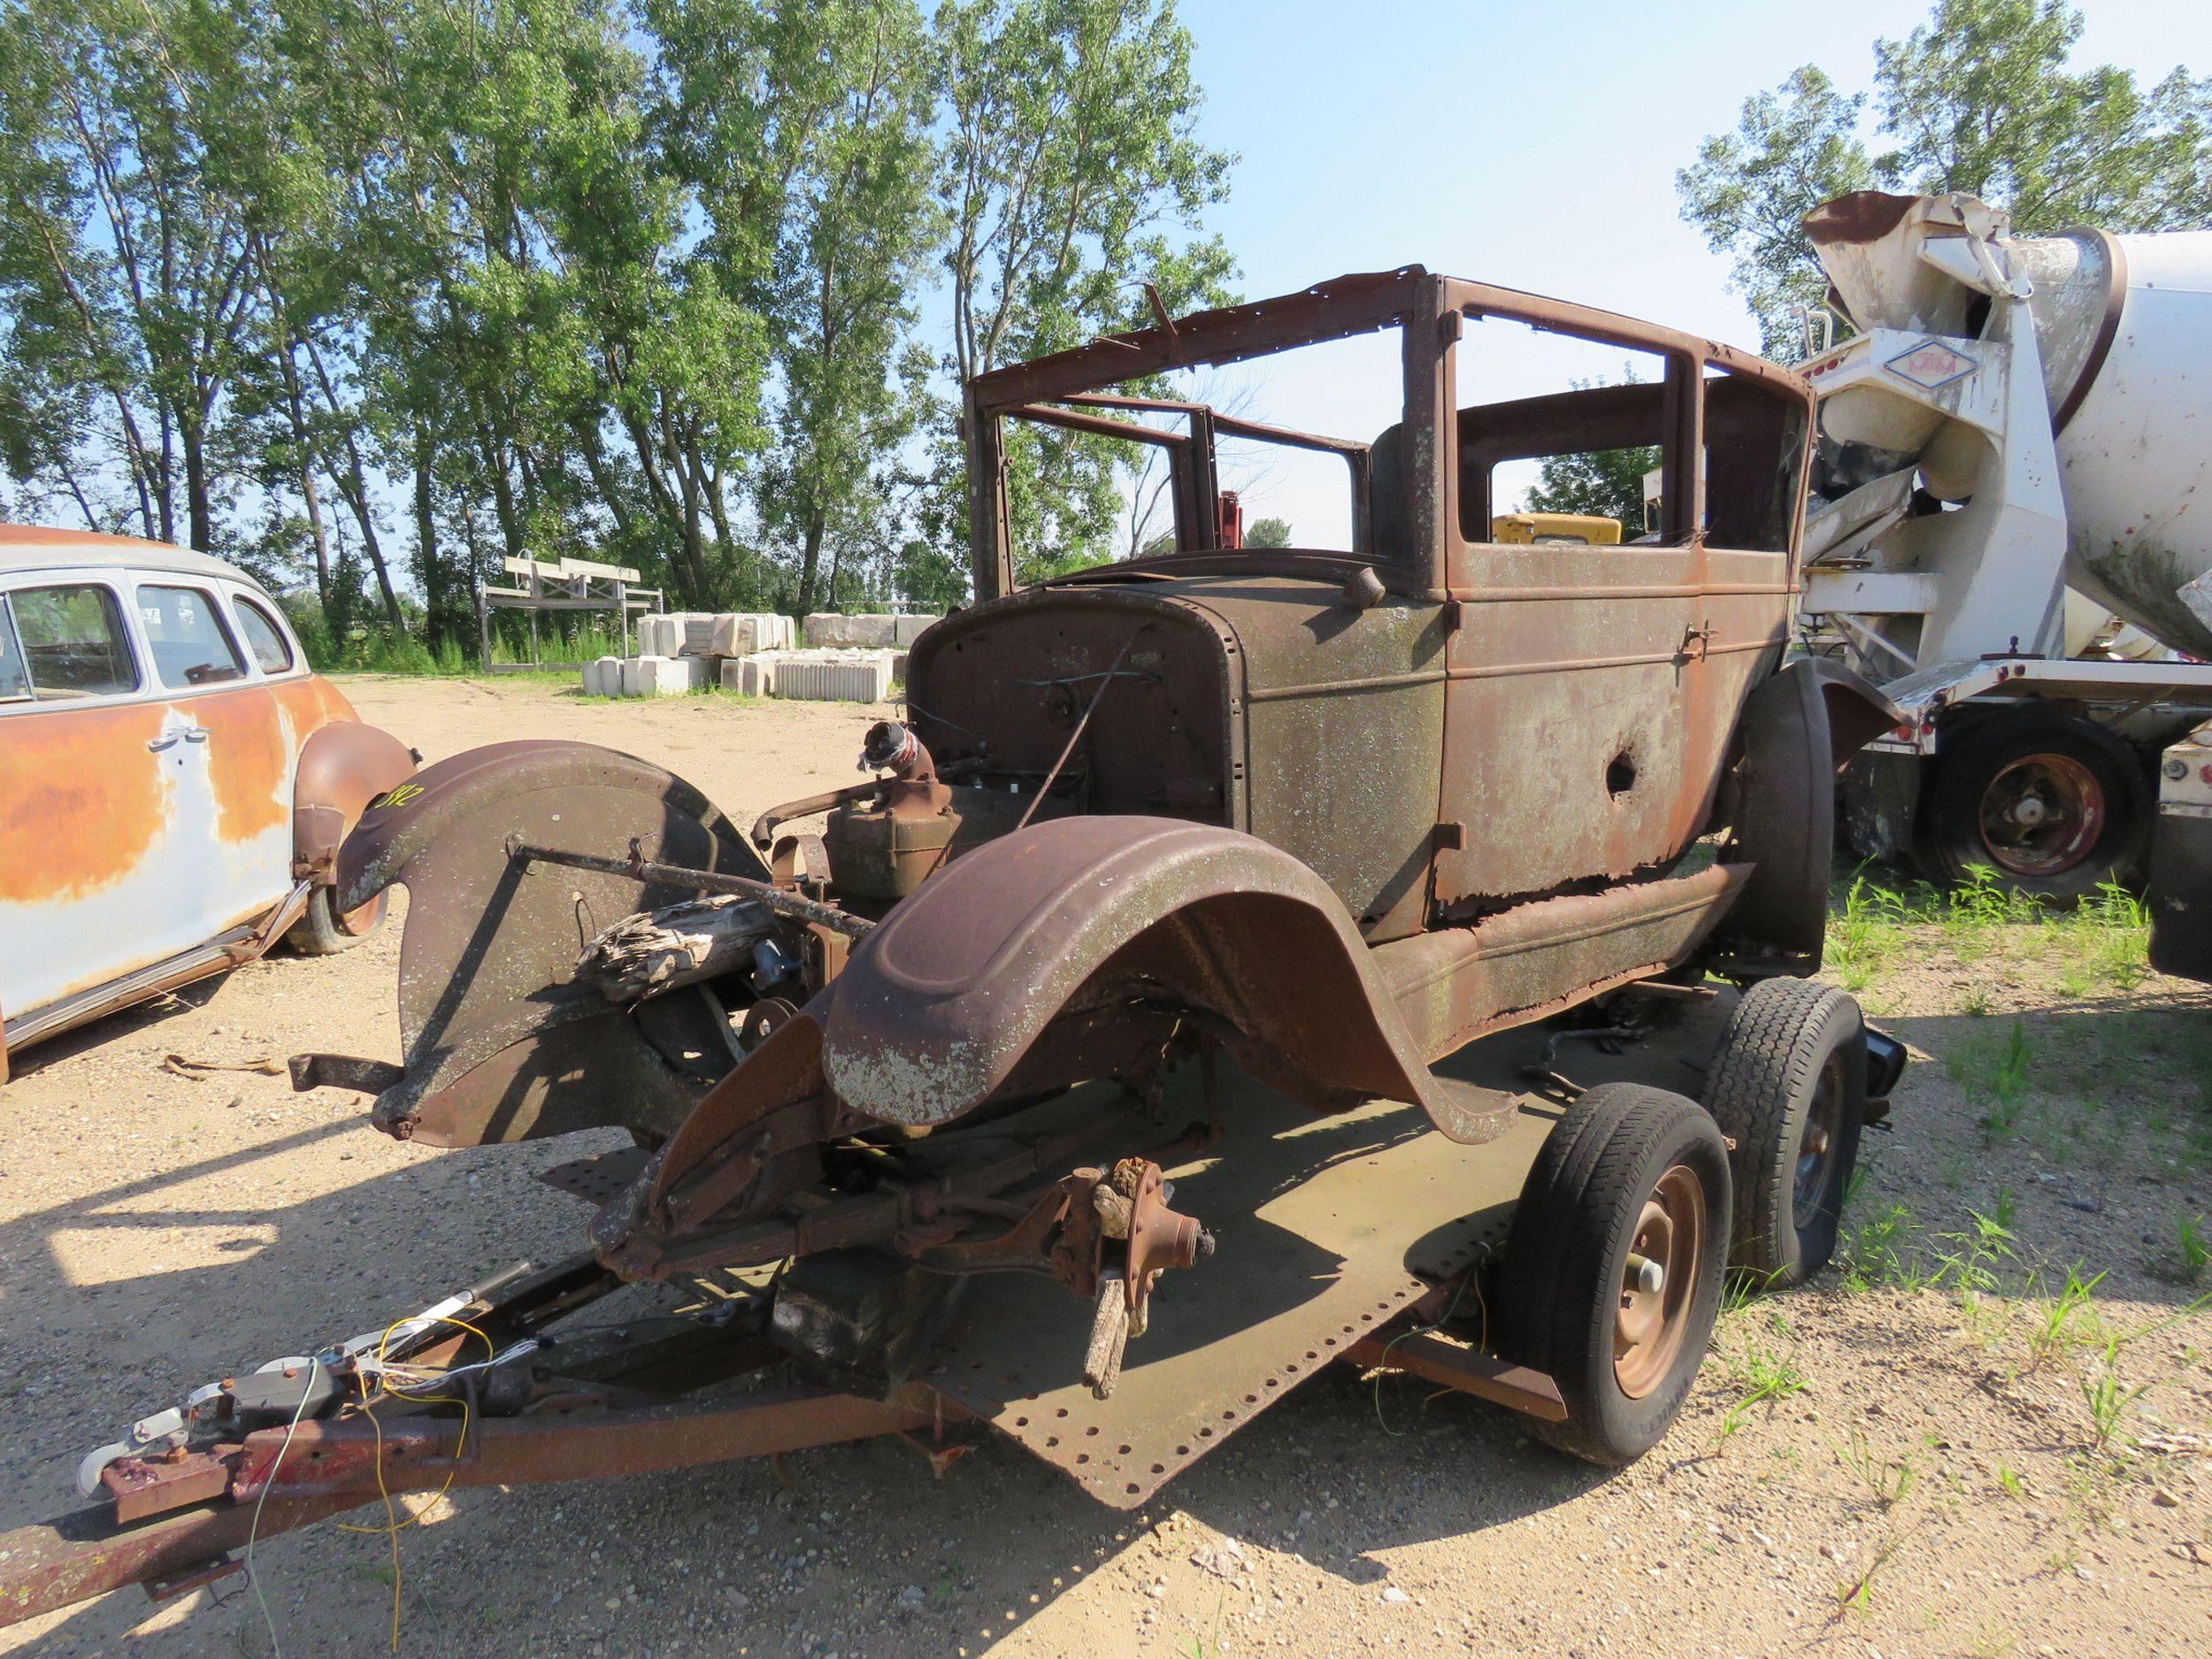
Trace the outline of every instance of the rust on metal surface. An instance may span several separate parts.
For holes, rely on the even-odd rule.
[[[0,797],[10,804],[0,815],[0,902],[31,904],[81,895],[120,881],[139,866],[159,833],[165,816],[164,776],[157,758],[146,746],[159,735],[168,710],[163,703],[136,703],[20,714],[9,721],[0,749]],[[73,826],[65,841],[57,845],[53,826]]]

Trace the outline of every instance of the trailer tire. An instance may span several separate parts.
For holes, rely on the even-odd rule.
[[[1705,1109],[1681,1095],[1638,1084],[1601,1084],[1584,1094],[1553,1128],[1528,1178],[1513,1218],[1498,1302],[1503,1347],[1511,1357],[1553,1378],[1568,1409],[1563,1424],[1531,1419],[1532,1431],[1560,1449],[1605,1466],[1624,1466],[1656,1444],[1678,1417],[1702,1359],[1720,1301],[1731,1213],[1731,1185],[1725,1141]],[[1661,1265],[1662,1281],[1655,1291],[1630,1271],[1632,1252]]]
[[[1920,804],[1919,860],[1932,878],[1952,884],[1967,882],[1974,867],[1993,868],[2004,886],[2051,904],[2070,905],[2107,882],[2138,883],[2152,815],[2150,784],[2134,751],[2103,728],[2078,716],[2027,710],[1989,716],[1964,728],[1939,757]],[[2032,827],[2021,826],[2016,813],[2032,801],[2039,818]]]
[[[352,949],[380,931],[389,912],[389,891],[381,892],[354,913],[342,919],[335,909],[333,887],[314,887],[300,918],[285,934],[285,941],[296,955],[322,957]]]
[[[1731,1264],[1767,1288],[1796,1284],[1830,1262],[1837,1244],[1842,1207],[1855,1164],[1867,1098],[1868,1066],[1863,1018],[1855,998],[1835,987],[1797,979],[1774,979],[1755,984],[1739,1002],[1708,1072],[1705,1102],[1722,1132],[1735,1144],[1730,1158],[1735,1198]]]

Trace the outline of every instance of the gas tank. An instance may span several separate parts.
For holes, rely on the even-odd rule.
[[[2090,350],[2053,412],[2065,419],[2056,439],[2069,519],[2068,584],[2177,650],[2212,659],[2212,232],[2134,235],[2104,239],[2114,250],[2110,303],[2090,313],[2085,291],[2076,306],[2036,308],[2039,343],[2089,331]]]

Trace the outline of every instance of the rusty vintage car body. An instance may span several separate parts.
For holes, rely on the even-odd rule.
[[[311,952],[340,949],[373,930],[384,914],[379,900],[349,915],[330,909],[337,847],[369,801],[411,775],[414,757],[391,735],[362,722],[342,694],[311,670],[274,600],[240,569],[208,556],[129,538],[30,526],[0,526],[0,1080],[9,1051],[253,958],[288,934]]]
[[[1823,1256],[1870,1094],[1866,1034],[1847,996],[1801,982],[1820,961],[1837,764],[1893,713],[1851,678],[1786,657],[1811,392],[1786,370],[1663,327],[1404,267],[1175,321],[982,376],[965,396],[975,603],[926,632],[909,664],[908,718],[866,733],[861,783],[735,823],[649,762],[573,742],[503,743],[441,762],[368,810],[339,856],[340,905],[407,887],[399,1060],[303,1056],[295,1080],[361,1088],[385,1131],[450,1147],[620,1127],[635,1145],[562,1165],[547,1178],[595,1206],[585,1254],[461,1293],[375,1343],[362,1338],[203,1394],[88,1460],[86,1486],[113,1515],[15,1540],[25,1608],[203,1563],[238,1540],[237,1504],[275,1497],[265,1531],[365,1501],[369,1485],[550,1479],[721,1457],[980,1417],[1112,1504],[1133,1505],[1331,1359],[1401,1365],[1529,1412],[1570,1450],[1618,1463],[1663,1432],[1701,1356],[1726,1253],[1779,1248],[1793,1275]],[[1156,447],[1171,461],[1174,550],[1019,586],[1004,433],[1016,420]],[[579,1417],[579,1382],[648,1363],[536,1347],[554,1320],[634,1280],[698,1288],[721,1371],[795,1361],[807,1389],[645,1411],[617,1392]],[[1403,407],[1371,442],[1282,431],[1152,394],[1171,372],[1394,330]],[[1747,988],[1717,1048],[1713,1111],[1652,1088],[1570,1085],[1540,1022],[1586,1003],[1711,1004],[1713,976]],[[1662,524],[1644,546],[1487,542],[1500,463],[1649,443],[1662,450]],[[1340,457],[1354,526],[1344,548],[1244,549],[1220,501],[1214,444],[1226,434]],[[1487,316],[1656,354],[1664,380],[1463,409],[1455,381],[1467,324]],[[1500,1318],[1479,1340],[1433,1332],[1478,1277]],[[1504,1071],[1437,1064],[1493,1033],[1528,1034]],[[465,1378],[478,1426],[457,1425],[438,1377]],[[1222,1056],[1263,1089],[1218,1081]],[[1809,1054],[1786,1078],[1753,1062]]]

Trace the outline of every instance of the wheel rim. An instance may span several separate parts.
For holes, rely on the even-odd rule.
[[[1801,1228],[1811,1217],[1824,1194],[1834,1166],[1842,1130],[1846,1092],[1842,1054],[1832,1054],[1824,1064],[1801,1139],[1793,1180],[1793,1224]]]
[[[1658,1387],[1671,1372],[1683,1347],[1705,1242],[1706,1209],[1703,1187],[1695,1172],[1684,1164],[1669,1167],[1644,1201],[1619,1286],[1615,1334],[1615,1373],[1617,1385],[1629,1398],[1641,1398]],[[1655,1264],[1658,1271],[1655,1288],[1644,1263]]]
[[[2033,877],[2055,875],[2076,867],[2090,856],[2100,840],[2107,817],[2105,793],[2092,768],[2070,756],[2047,753],[2023,757],[2001,770],[1984,790],[1978,814],[1979,838],[1994,864],[2011,874]]]
[[[388,904],[389,892],[385,890],[353,910],[335,917],[338,932],[351,937],[362,937],[374,932],[383,920]]]

